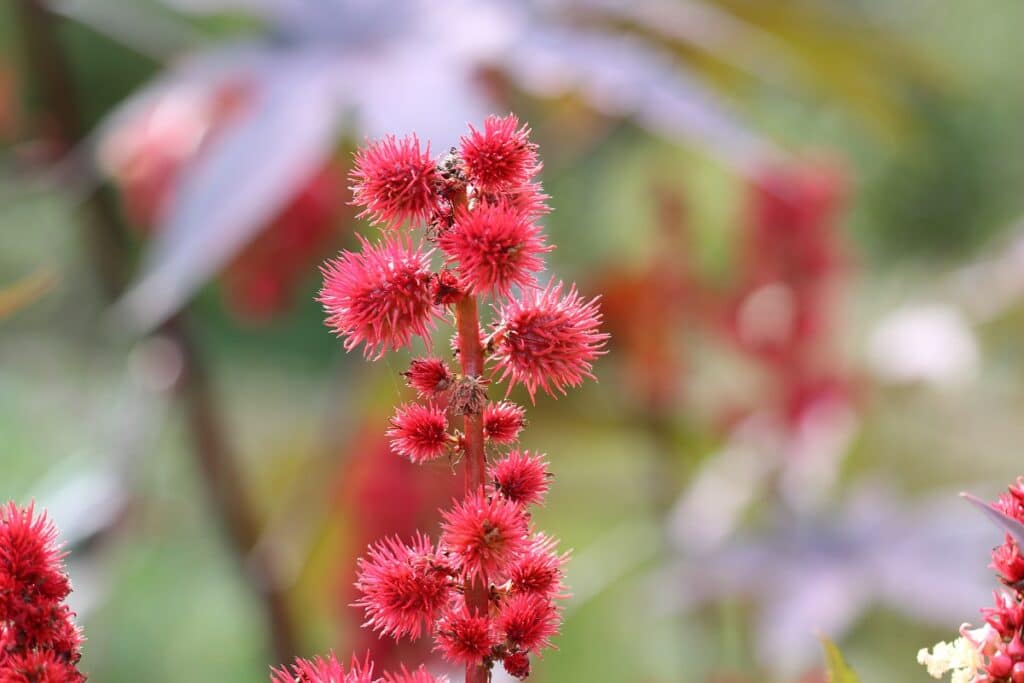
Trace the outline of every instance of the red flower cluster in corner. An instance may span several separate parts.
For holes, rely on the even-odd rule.
[[[73,621],[74,615],[64,602],[71,591],[71,586],[63,566],[64,555],[57,542],[57,530],[45,515],[36,515],[33,504],[23,509],[10,502],[0,508],[0,683],[81,683],[86,677],[76,669],[80,658],[81,635]]]
[[[541,167],[527,128],[512,116],[488,119],[481,130],[472,129],[458,148],[436,161],[415,136],[386,138],[357,153],[352,177],[355,203],[386,232],[379,245],[363,240],[360,253],[345,252],[322,269],[325,283],[318,298],[325,308],[327,323],[350,350],[361,345],[367,358],[377,359],[387,350],[408,347],[414,334],[428,339],[437,319],[452,319],[457,332],[453,347],[456,370],[439,357],[416,358],[402,375],[421,401],[399,405],[387,433],[394,453],[416,464],[443,458],[465,465],[465,496],[442,513],[442,535],[437,543],[418,533],[407,543],[393,537],[376,542],[358,564],[356,605],[365,611],[365,626],[387,637],[416,639],[429,634],[436,650],[448,662],[466,668],[466,683],[485,683],[499,661],[511,676],[527,678],[531,657],[549,647],[559,628],[564,555],[553,539],[533,530],[528,506],[542,503],[552,480],[545,456],[515,449],[502,455],[499,448],[516,443],[525,423],[525,410],[514,402],[488,400],[490,383],[508,380],[508,391],[522,383],[533,400],[539,388],[553,397],[593,376],[591,365],[605,351],[597,300],[584,300],[573,285],[536,282],[548,247],[536,220],[547,211],[545,196],[535,178]],[[354,661],[347,671],[335,659],[304,661],[274,673],[274,683],[384,681],[417,683],[438,680],[422,670],[375,678],[371,661]],[[478,303],[484,296],[493,298],[494,323],[481,326]],[[405,224],[423,230],[421,239],[395,233]],[[433,246],[443,254],[440,270],[432,270]]]
[[[940,678],[947,672],[952,672],[953,681],[968,683],[1024,683],[1024,572],[1024,563],[1021,559],[1021,549],[1012,535],[1007,534],[1002,544],[993,549],[991,567],[997,571],[1000,579],[1008,589],[994,593],[995,605],[980,610],[985,623],[980,628],[972,629],[966,624],[960,628],[961,637],[952,643],[938,643],[932,651],[920,650],[918,660],[934,678]],[[990,506],[992,510],[1020,523],[1024,523],[1024,478],[1020,478]]]

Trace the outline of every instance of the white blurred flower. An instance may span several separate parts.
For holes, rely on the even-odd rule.
[[[982,663],[981,656],[976,646],[965,637],[961,637],[951,643],[941,642],[937,643],[930,653],[925,647],[918,652],[917,661],[926,667],[928,673],[934,678],[942,678],[945,673],[952,672],[951,683],[972,683],[978,679],[978,669]]]
[[[979,351],[975,336],[963,314],[952,306],[931,304],[904,308],[889,314],[877,325],[869,341],[868,358],[872,370],[883,381],[900,384],[921,382],[941,387],[949,387],[964,384],[976,375],[979,362]]]

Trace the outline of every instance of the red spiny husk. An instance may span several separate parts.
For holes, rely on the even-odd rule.
[[[459,502],[450,510],[442,512],[443,517],[441,543],[444,550],[451,553],[456,565],[470,578],[481,577],[485,579],[499,576],[525,547],[528,524],[521,506],[498,496],[488,496],[482,488]]]
[[[417,534],[411,545],[405,545],[396,538],[387,538],[370,547],[368,555],[359,560],[356,587],[362,597],[354,604],[363,608],[366,614],[365,625],[385,635],[397,638],[405,636],[415,639],[419,638],[425,626],[428,630],[435,617],[450,600],[453,592],[452,570],[427,537]]]
[[[411,361],[409,369],[403,373],[408,386],[414,389],[421,398],[433,398],[445,392],[451,385],[454,378],[452,372],[444,361],[436,358],[418,358]]]
[[[440,618],[435,631],[435,648],[446,660],[455,664],[476,665],[481,663],[490,656],[494,647],[500,642],[492,621],[486,614],[480,615],[471,613],[464,604],[457,602]]]
[[[0,661],[0,683],[76,683],[84,680],[82,674],[78,672],[75,666],[53,650],[40,649],[13,653]]]
[[[511,114],[505,117],[490,116],[485,120],[482,132],[470,126],[470,133],[462,138],[460,148],[464,172],[474,186],[485,193],[505,192],[525,185],[539,170],[536,145],[529,141],[529,127],[520,125],[517,117]]]
[[[423,150],[415,134],[399,138],[390,135],[357,152],[350,177],[353,182],[353,203],[364,208],[360,216],[392,229],[407,221],[417,225],[427,222],[439,203],[436,188],[441,179],[436,164],[430,154],[429,145]]]
[[[346,351],[365,343],[364,356],[378,360],[387,349],[397,349],[408,345],[413,335],[428,338],[438,311],[434,305],[431,289],[430,252],[406,239],[391,237],[376,246],[359,237],[364,250],[360,252],[344,252],[321,268],[325,281],[318,297],[328,316],[327,323],[339,336],[344,337]]]
[[[57,542],[58,532],[45,514],[36,515],[34,504],[22,509],[10,502],[0,508],[0,646],[0,682],[43,681],[58,683],[79,683],[85,679],[76,666],[80,658],[81,635],[73,621],[74,614],[63,602],[72,589],[63,566],[64,555]]]
[[[507,643],[514,648],[524,651],[537,651],[551,646],[550,638],[558,632],[560,617],[558,609],[550,599],[531,593],[519,593],[510,596],[502,602],[497,619],[497,628]]]
[[[431,674],[422,666],[410,672],[403,666],[399,672],[395,673],[385,673],[379,683],[448,683],[448,677],[436,677]]]
[[[271,683],[374,683],[373,673],[374,665],[367,657],[363,662],[353,656],[349,671],[345,672],[345,667],[340,663],[332,651],[327,657],[317,657],[309,659],[297,658],[291,666],[271,670]]]
[[[540,228],[531,217],[508,202],[500,201],[493,204],[485,202],[477,203],[472,209],[460,208],[452,228],[441,235],[439,245],[453,265],[457,262],[460,286],[463,290],[475,295],[494,294],[507,297],[514,286],[527,287],[534,285],[534,275],[545,267],[542,255],[552,249],[545,244]]]
[[[531,670],[529,656],[526,652],[513,652],[508,655],[502,660],[503,666],[508,674],[521,680],[526,679],[530,674]]]
[[[515,443],[518,439],[521,431],[526,423],[524,407],[507,401],[488,403],[483,412],[484,437],[494,444],[508,444]]]
[[[422,404],[412,403],[398,407],[394,416],[391,420],[392,427],[387,432],[393,452],[408,459],[414,463],[421,463],[436,459],[446,454],[449,447],[448,421],[444,410],[432,404]]]
[[[550,598],[566,598],[562,581],[564,575],[563,568],[568,559],[568,553],[560,554],[556,551],[557,541],[540,532],[532,537],[526,549],[509,568],[508,577],[514,591],[521,593],[530,593]]]
[[[498,321],[494,335],[494,358],[501,380],[508,379],[510,388],[523,383],[533,400],[538,388],[551,395],[566,393],[566,388],[580,385],[585,378],[593,378],[591,365],[603,352],[608,335],[599,331],[601,317],[596,298],[588,302],[579,297],[574,284],[563,297],[563,283],[552,280],[544,289],[526,289],[519,297],[498,308]]]
[[[532,455],[529,451],[511,450],[506,457],[492,464],[489,468],[488,473],[497,493],[507,499],[522,505],[534,505],[542,503],[548,490],[551,476],[543,454]]]

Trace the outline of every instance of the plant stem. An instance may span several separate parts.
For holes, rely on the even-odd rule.
[[[184,367],[177,387],[177,395],[185,410],[187,425],[194,444],[190,450],[200,471],[214,512],[226,534],[229,547],[241,567],[244,578],[259,599],[263,607],[275,664],[290,661],[297,651],[295,629],[270,554],[257,546],[259,524],[251,503],[243,487],[237,458],[228,443],[222,419],[199,348],[179,314],[163,325],[157,333],[165,335],[180,349]],[[40,90],[40,100],[53,117],[59,151],[66,154],[84,135],[73,76],[57,34],[56,20],[41,0],[17,0],[27,65]],[[90,193],[84,202],[86,246],[105,297],[113,300],[122,292],[127,282],[131,256],[113,197],[107,192]]]
[[[476,297],[466,294],[457,303],[456,310],[459,356],[463,376],[471,378],[480,378],[483,371],[483,351],[480,339],[480,327]],[[467,495],[474,493],[485,484],[486,466],[482,413],[464,415],[464,436],[465,486]],[[489,597],[486,582],[478,577],[466,591],[466,605],[475,614],[487,614],[489,607]],[[467,665],[465,683],[487,683],[490,679],[490,669],[483,665]]]
[[[193,446],[191,450],[200,469],[210,503],[226,534],[230,546],[239,562],[243,576],[262,604],[268,629],[271,648],[277,663],[289,662],[297,653],[295,630],[283,588],[279,581],[272,554],[259,545],[259,527],[250,498],[247,494],[238,460],[228,443],[221,414],[218,410],[208,373],[195,342],[180,318],[174,317],[162,329],[179,345],[184,363],[177,391],[184,408]]]

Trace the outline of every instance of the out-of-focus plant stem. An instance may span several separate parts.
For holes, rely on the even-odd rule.
[[[255,511],[245,491],[238,461],[228,441],[207,370],[202,361],[200,351],[182,316],[170,318],[158,332],[171,340],[179,349],[183,364],[175,392],[182,404],[193,445],[191,449],[212,505],[247,582],[260,600],[265,613],[275,664],[290,661],[297,651],[295,630],[283,589],[276,577],[271,554],[257,545],[259,527]],[[42,0],[17,0],[27,68],[39,91],[39,100],[53,118],[57,146],[62,154],[72,149],[85,133],[80,115],[72,73],[57,34],[57,19],[46,7]],[[84,203],[86,247],[105,295],[112,300],[122,292],[127,282],[130,262],[130,254],[116,206],[110,192],[101,190],[90,195]]]
[[[467,378],[481,378],[483,371],[483,350],[481,345],[478,309],[476,297],[467,293],[459,301],[456,308],[459,355],[463,375]],[[482,412],[471,412],[464,415],[465,483],[467,495],[474,493],[485,484],[486,466]],[[466,602],[469,609],[478,614],[486,614],[489,607],[489,596],[485,580],[479,576],[466,591]],[[489,669],[482,665],[467,665],[465,683],[487,683],[490,679]]]

